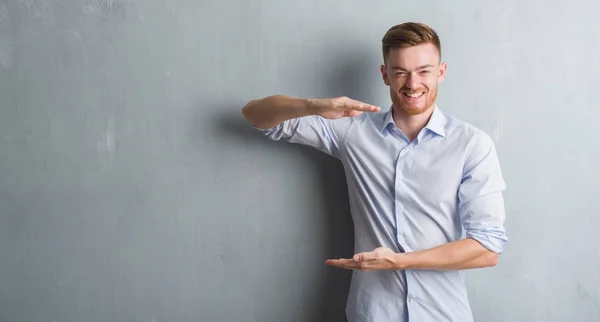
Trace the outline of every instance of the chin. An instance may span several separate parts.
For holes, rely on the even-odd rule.
[[[420,102],[416,102],[408,103],[400,98],[393,99],[393,102],[395,107],[404,114],[410,116],[414,116],[422,114],[428,112],[435,104],[435,100],[431,99],[428,99]]]
[[[431,105],[427,104],[423,102],[419,104],[407,104],[406,102],[399,100],[394,100],[394,105],[398,110],[399,111],[406,115],[413,116],[422,114],[428,111]]]
[[[437,93],[433,93],[425,92],[423,97],[420,98],[416,101],[410,102],[405,100],[404,96],[401,92],[397,92],[392,95],[392,101],[395,107],[401,112],[405,115],[410,116],[414,116],[422,114],[428,112],[431,107],[435,104],[436,95]]]
[[[424,113],[428,110],[428,107],[422,106],[412,106],[402,105],[401,104],[400,109],[404,114],[412,116],[417,115]]]

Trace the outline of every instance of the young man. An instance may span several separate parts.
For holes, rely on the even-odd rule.
[[[349,321],[472,321],[473,317],[467,296],[463,270],[495,266],[507,240],[504,227],[505,214],[502,194],[505,187],[494,144],[486,133],[443,112],[436,104],[437,88],[446,73],[446,63],[441,61],[441,49],[439,37],[433,29],[421,23],[404,23],[390,28],[382,39],[383,59],[381,70],[383,81],[389,88],[393,106],[385,113],[375,106],[344,97],[324,99],[297,98],[279,95],[251,101],[243,109],[243,114],[250,123],[271,139],[309,145],[341,160],[346,174],[355,233],[355,254],[352,258],[327,260],[325,264],[354,270],[346,311]]]

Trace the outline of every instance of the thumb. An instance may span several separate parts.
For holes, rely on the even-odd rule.
[[[364,252],[362,253],[358,253],[353,256],[353,260],[357,262],[365,261],[375,259],[375,256],[373,252]]]
[[[360,101],[354,101],[353,104],[349,104],[351,105],[346,107],[350,110],[352,110],[364,112],[378,112],[380,111],[380,107],[362,102]]]
[[[352,110],[348,110],[344,112],[344,116],[351,117],[356,117],[362,114],[363,113],[362,111]]]

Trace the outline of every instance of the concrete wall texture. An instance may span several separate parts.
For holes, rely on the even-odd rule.
[[[244,122],[239,110],[248,100],[272,94],[317,97],[344,95],[388,108],[391,101],[379,73],[381,38],[388,27],[403,21],[420,21],[432,26],[441,34],[448,74],[440,89],[438,104],[446,111],[487,131],[495,139],[508,188],[506,195],[508,244],[498,267],[467,272],[471,303],[477,321],[600,321],[599,170],[600,90],[600,3],[596,1],[465,1],[337,1],[41,0],[0,0],[0,322],[67,321],[343,321],[350,272],[324,266],[325,258],[351,256],[353,238],[343,171],[337,161],[307,148],[267,140]]]

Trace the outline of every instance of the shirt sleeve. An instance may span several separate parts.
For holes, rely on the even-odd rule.
[[[475,239],[488,249],[498,254],[502,254],[504,245],[508,242],[504,227],[505,215],[503,192],[506,187],[502,174],[496,150],[492,139],[486,133],[478,133],[471,142],[471,148],[466,161],[464,172],[458,195],[459,199],[459,210],[463,226],[466,231],[466,237]]]
[[[327,119],[320,116],[312,115],[288,120],[270,129],[266,129],[254,127],[265,134],[268,138],[275,141],[282,140],[292,143],[300,144],[312,147],[338,159],[346,137],[355,122],[355,118],[345,117],[333,120]]]

